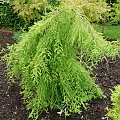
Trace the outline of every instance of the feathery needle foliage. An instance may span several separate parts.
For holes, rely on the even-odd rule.
[[[109,109],[108,116],[112,118],[114,119],[112,120],[119,120],[120,118],[120,85],[116,86],[115,85],[115,89],[116,90],[112,91],[111,99],[113,107],[112,109]]]
[[[99,87],[95,84],[94,80],[90,75],[90,71],[87,71],[83,65],[78,61],[76,61],[76,54],[79,53],[81,62],[86,62],[86,65],[97,61],[106,55],[115,56],[118,52],[116,47],[116,49],[111,45],[104,41],[101,36],[96,33],[92,28],[89,22],[79,13],[77,9],[67,8],[62,9],[53,13],[43,20],[37,23],[30,28],[29,32],[22,36],[20,43],[14,46],[10,47],[10,53],[6,57],[7,68],[10,79],[14,79],[14,76],[20,77],[23,96],[28,109],[31,111],[29,116],[36,120],[40,112],[48,108],[55,109],[61,109],[61,106],[64,102],[67,106],[67,113],[76,112],[80,113],[80,107],[85,106],[85,102],[94,98],[102,96],[102,92]]]

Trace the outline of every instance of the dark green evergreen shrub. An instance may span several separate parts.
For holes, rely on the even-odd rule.
[[[14,12],[14,11],[11,6],[7,3],[0,3],[0,27],[12,28],[16,29],[20,29],[20,27],[24,27],[25,22],[24,21],[24,20],[15,13]]]
[[[94,79],[90,75],[90,71],[85,69],[84,64],[91,64],[98,61],[102,58],[106,56],[116,56],[118,53],[118,49],[112,45],[102,39],[102,37],[96,33],[90,24],[85,18],[85,17],[81,15],[78,9],[71,8],[68,6],[61,8],[63,10],[56,11],[52,13],[43,20],[39,22],[35,23],[35,25],[30,28],[29,32],[23,35],[20,43],[14,46],[10,47],[10,53],[5,57],[6,59],[7,69],[10,81],[11,79],[12,81],[15,76],[21,78],[21,85],[23,97],[26,104],[28,110],[30,110],[30,116],[36,120],[40,112],[48,108],[55,109],[61,109],[63,103],[67,105],[67,113],[75,112],[80,113],[81,106],[86,106],[85,102],[89,101],[93,98],[101,97],[102,93],[99,87],[95,84]],[[80,58],[80,62],[76,60],[76,55],[79,54]]]

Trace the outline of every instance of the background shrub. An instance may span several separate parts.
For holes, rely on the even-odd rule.
[[[113,3],[112,12],[111,11],[112,17],[112,22],[119,23],[120,23],[120,0],[116,0],[116,3]]]
[[[60,1],[58,0],[11,0],[11,2],[10,2],[15,12],[19,14],[18,15],[22,17],[26,22],[27,24],[27,22],[30,23],[32,22],[31,26],[34,22],[41,20],[42,19],[42,15],[43,16],[47,13],[45,12],[49,12],[51,11],[51,7],[56,6],[60,4]]]
[[[14,12],[14,11],[10,5],[8,5],[10,4],[5,2],[3,3],[4,2],[0,3],[0,27],[12,28],[16,29],[20,29],[20,27],[24,27],[25,22],[24,21],[22,18],[15,13]]]
[[[106,18],[109,10],[110,10],[107,3],[106,4],[105,0],[60,0],[63,1],[66,3],[67,1],[67,4],[73,5],[77,6],[75,5],[79,5],[79,7],[81,10],[80,12],[87,17],[90,22],[98,22],[103,21],[101,22],[105,21]]]
[[[104,16],[108,16],[105,14],[109,11],[109,7],[108,7],[106,2],[105,1],[105,0],[100,1],[92,0],[83,0],[85,1],[81,0],[40,0],[42,1],[38,0],[12,0],[11,3],[15,11],[16,12],[26,20],[28,21],[26,22],[30,22],[32,19],[32,21],[36,21],[41,20],[42,15],[46,15],[45,14],[46,11],[50,11],[51,6],[55,6],[60,5],[63,3],[65,3],[73,5],[79,5],[81,9],[81,13],[85,15],[89,20],[91,22],[100,22],[98,21],[103,20],[107,17]]]
[[[41,20],[41,17],[46,11],[48,4],[47,0],[13,0],[10,2],[15,12],[19,14],[18,15],[22,17],[25,21],[30,23],[32,21],[36,21]]]
[[[60,4],[60,0],[47,0],[50,5],[55,6]]]
[[[110,10],[107,16],[107,22],[109,22],[113,24],[117,24],[116,25],[120,23],[120,0],[107,0],[108,5],[110,6]]]

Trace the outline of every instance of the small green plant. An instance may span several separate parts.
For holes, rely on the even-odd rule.
[[[112,102],[113,107],[112,110],[111,108],[108,114],[108,116],[113,118],[113,120],[120,120],[120,85],[119,85],[115,87],[115,91],[112,91],[112,94],[111,99],[113,103]]]
[[[90,76],[90,71],[85,69],[85,64],[91,65],[97,62],[101,59],[106,56],[111,56],[115,57],[118,53],[118,49],[112,45],[102,39],[102,37],[96,33],[86,18],[81,14],[79,10],[69,6],[65,6],[54,12],[45,17],[43,20],[36,23],[31,27],[29,31],[22,36],[22,40],[17,44],[9,48],[10,52],[6,57],[7,71],[8,71],[9,79],[13,80],[15,76],[21,79],[21,85],[23,97],[26,104],[27,108],[30,112],[29,116],[36,120],[40,112],[49,108],[54,109],[61,109],[63,103],[67,105],[67,109],[66,110],[68,114],[73,112],[80,113],[81,106],[86,106],[85,102],[89,101],[93,98],[102,97],[102,92],[100,88],[94,83],[94,78]],[[79,58],[80,62],[76,60],[76,55],[79,54]]]

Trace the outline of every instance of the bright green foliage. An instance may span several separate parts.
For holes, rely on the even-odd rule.
[[[34,22],[41,20],[43,16],[44,16],[52,10],[52,9],[60,4],[60,1],[58,0],[10,0],[10,4],[14,10],[15,14],[16,13],[25,20],[26,24],[25,29],[29,29],[27,28],[35,23]]]
[[[17,11],[18,15],[22,16],[27,22],[30,22],[30,20],[37,20],[35,19],[40,20],[41,18],[42,13],[43,15],[43,11],[44,13],[47,5],[47,0],[11,0],[11,4],[13,7],[16,13]]]
[[[81,5],[84,13],[88,18],[91,22],[98,22],[102,20],[103,22],[105,20],[107,12],[109,11],[109,9],[106,3],[107,2],[105,2],[102,0],[96,1],[98,0],[87,0],[87,2],[85,2],[82,4]],[[81,0],[83,1],[85,0]]]
[[[90,22],[97,22],[95,21],[99,22],[101,20],[105,19],[106,14],[109,10],[109,6],[108,8],[106,1],[105,3],[105,0],[98,0],[100,1],[94,0],[10,0],[13,2],[11,2],[13,7],[15,11],[16,12],[26,20],[28,21],[32,20],[37,21],[41,19],[41,15],[46,12],[46,9],[50,9],[50,8],[49,4],[55,6],[60,4],[65,3],[69,4],[73,6],[73,5],[77,6],[78,4],[80,8],[83,15],[84,14],[88,18]]]
[[[109,111],[108,115],[114,119],[112,120],[120,120],[120,85],[119,85],[115,87],[115,91],[112,91],[112,94],[111,99],[113,103],[112,102],[113,108]]]
[[[67,4],[73,5],[77,6],[76,5],[78,6],[78,4],[80,8],[82,13],[83,14],[88,18],[90,22],[98,22],[102,20],[103,21],[104,21],[107,15],[105,14],[109,14],[107,12],[109,11],[109,7],[108,7],[106,2],[104,1],[106,0],[60,0],[66,2],[67,2]]]
[[[120,0],[117,0],[117,3],[114,4],[113,7],[115,11],[115,17],[112,19],[116,22],[120,22]]]
[[[103,40],[102,37],[95,32],[85,17],[80,14],[79,10],[70,8],[61,8],[63,9],[50,14],[48,17],[41,21],[36,23],[35,25],[30,28],[29,32],[22,36],[22,41],[18,44],[14,46],[10,47],[10,53],[6,56],[7,70],[11,80],[15,76],[20,77],[23,96],[28,109],[31,111],[30,116],[37,120],[38,114],[42,111],[50,107],[51,109],[54,108],[61,109],[62,103],[67,103],[67,113],[76,112],[80,112],[81,105],[85,106],[85,102],[92,99],[92,98],[101,97],[102,93],[99,87],[95,84],[94,79],[90,77],[90,71],[87,71],[83,65],[78,61],[76,61],[76,54],[79,54],[81,62],[86,63],[91,63],[96,62],[100,59],[105,56],[110,56],[108,55],[114,56],[118,53],[117,49]]]
[[[110,16],[110,20],[114,23],[120,23],[120,0],[116,0],[116,2],[112,4],[111,11],[109,15]]]

